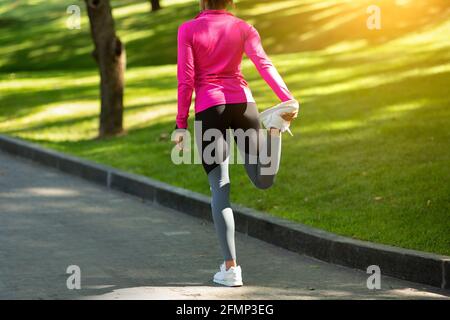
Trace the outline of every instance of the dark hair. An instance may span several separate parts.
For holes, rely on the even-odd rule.
[[[212,9],[223,9],[227,7],[227,5],[232,4],[233,6],[233,0],[207,0],[208,4],[208,7]]]

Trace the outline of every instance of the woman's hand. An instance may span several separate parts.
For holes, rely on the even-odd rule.
[[[174,137],[172,141],[176,144],[176,146],[179,150],[183,150],[184,148],[184,141],[185,131],[187,130],[181,129],[177,129],[175,133]]]
[[[290,122],[294,119],[298,117],[298,111],[297,111],[290,113],[286,112],[281,115],[281,116],[285,121]]]

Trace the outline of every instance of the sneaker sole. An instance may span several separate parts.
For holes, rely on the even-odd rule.
[[[213,279],[213,283],[214,281],[215,283],[230,287],[236,287],[243,286],[243,282],[242,281],[238,281],[231,283],[229,282],[216,279]]]
[[[291,105],[287,106],[289,107],[283,106],[279,106],[284,103],[281,103],[277,105],[265,110],[260,113],[260,115],[266,116],[274,112],[279,110],[281,108],[285,108],[287,109],[292,108],[292,110],[287,110],[284,112],[289,112],[289,111],[293,112],[294,111],[298,111],[299,109],[299,107],[294,107]]]

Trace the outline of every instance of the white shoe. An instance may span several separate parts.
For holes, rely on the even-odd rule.
[[[291,113],[299,110],[299,105],[298,100],[293,99],[281,103],[264,111],[260,115],[260,119],[264,126],[264,127],[268,129],[272,127],[279,129],[283,132],[287,131],[292,137],[292,133],[289,128],[290,122],[285,120],[280,116],[284,113]]]
[[[243,285],[242,278],[242,273],[241,268],[240,266],[232,267],[230,267],[227,271],[225,267],[225,262],[220,265],[220,271],[215,274],[213,280],[216,283],[227,286],[233,287],[237,286],[241,286]]]

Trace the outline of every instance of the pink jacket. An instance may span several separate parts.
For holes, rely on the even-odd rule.
[[[204,10],[193,19],[185,22],[178,28],[178,65],[177,69],[178,87],[178,111],[176,122],[178,128],[187,128],[187,122],[193,92],[195,88],[195,114],[210,107],[222,104],[249,102],[255,102],[247,83],[241,72],[241,63],[244,52],[252,61],[260,74],[272,89],[281,101],[294,99],[283,80],[264,51],[258,31],[251,25],[235,16],[226,10]]]

